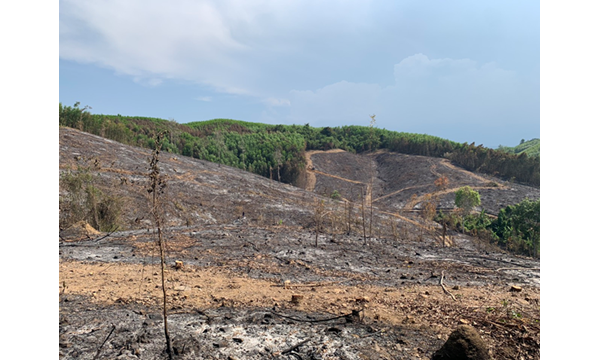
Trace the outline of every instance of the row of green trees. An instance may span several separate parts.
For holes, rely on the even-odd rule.
[[[477,146],[459,143],[428,135],[396,132],[369,126],[350,126],[317,128],[306,125],[272,125],[223,119],[183,124],[172,121],[154,118],[91,114],[88,107],[79,108],[79,102],[72,106],[64,106],[60,103],[59,122],[61,126],[67,126],[131,145],[154,148],[153,134],[164,131],[169,134],[162,141],[162,150],[233,166],[288,183],[297,183],[304,167],[304,150],[318,150],[341,149],[355,153],[384,149],[401,153],[447,158],[466,169],[494,175],[539,187],[540,177],[540,157],[529,157],[525,154],[518,155]]]

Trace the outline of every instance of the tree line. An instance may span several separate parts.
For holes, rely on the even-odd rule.
[[[312,127],[308,124],[302,125],[273,125],[225,119],[180,124],[174,121],[155,118],[114,115],[92,114],[87,106],[81,108],[79,102],[69,107],[60,103],[59,120],[60,125],[74,128],[126,144],[154,149],[155,142],[153,135],[164,130],[169,134],[162,139],[162,151],[179,154],[232,166],[287,183],[297,184],[305,167],[304,152],[310,150],[342,149],[354,153],[359,153],[381,149],[408,154],[447,158],[457,165],[469,170],[488,174],[529,185],[540,186],[540,159],[523,153],[518,155],[465,143],[459,143],[429,135],[398,132],[368,126]]]

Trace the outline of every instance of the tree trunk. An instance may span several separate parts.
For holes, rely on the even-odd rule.
[[[167,306],[167,295],[165,283],[165,273],[166,267],[165,258],[164,243],[162,237],[162,232],[159,226],[158,232],[161,261],[161,277],[163,297],[163,312],[164,326],[164,330],[167,346],[167,352],[170,360],[172,357],[172,350],[171,341],[168,329]]]

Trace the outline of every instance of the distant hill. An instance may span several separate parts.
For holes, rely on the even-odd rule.
[[[498,148],[499,151],[503,151],[509,153],[518,155],[524,153],[531,157],[540,157],[540,139],[535,138],[528,141],[522,140],[520,144],[514,147],[509,147],[500,145]]]
[[[466,143],[462,144],[430,135],[399,132],[368,126],[315,127],[308,125],[272,125],[225,119],[220,119],[184,124],[156,118],[95,114],[90,114],[85,106],[82,110],[77,102],[73,107],[59,104],[59,124],[130,145],[154,149],[153,134],[164,131],[168,133],[161,144],[164,151],[235,167],[283,182],[297,185],[306,168],[305,151],[340,149],[353,153],[361,153],[386,150],[398,153],[450,159],[452,163],[470,171],[485,173],[528,185],[539,186],[540,168],[539,158],[533,158],[523,154],[519,155]]]

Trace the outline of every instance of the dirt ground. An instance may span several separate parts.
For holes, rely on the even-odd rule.
[[[167,281],[171,334],[185,344],[189,352],[182,351],[180,358],[202,357],[252,359],[274,354],[305,340],[310,340],[296,350],[302,358],[393,359],[427,359],[441,346],[451,331],[462,323],[474,326],[488,342],[494,358],[539,358],[539,261],[489,252],[481,254],[465,239],[460,248],[442,248],[430,243],[398,243],[376,239],[366,246],[357,237],[321,237],[322,244],[315,248],[312,235],[287,227],[258,228],[240,224],[223,227],[172,229],[166,232],[169,246]],[[60,248],[61,355],[65,358],[92,358],[114,324],[117,330],[102,349],[103,359],[126,355],[144,359],[156,358],[163,350],[160,277],[155,236],[151,233],[139,231],[118,233],[98,241],[64,242]],[[444,284],[454,298],[446,294],[438,283],[444,270]],[[292,302],[292,295],[302,295],[300,303]],[[175,269],[175,260],[184,262],[181,269]],[[358,319],[351,318],[352,311],[359,311]],[[520,286],[520,291],[511,291],[513,286]]]
[[[315,179],[314,193],[227,167],[169,154],[161,158],[162,170],[167,178],[168,200],[164,205],[166,221],[163,229],[167,245],[167,294],[169,330],[177,359],[299,359],[429,359],[459,324],[470,324],[481,334],[494,359],[540,359],[540,260],[510,255],[462,234],[450,233],[454,245],[446,248],[433,233],[424,231],[427,224],[403,209],[413,186],[428,186],[428,173],[447,171],[456,186],[466,183],[481,185],[481,178],[432,160],[377,153],[356,161],[378,164],[378,180],[374,180],[374,231],[365,241],[356,217],[356,206],[347,232],[346,203],[321,197],[318,191],[333,184],[326,181],[369,181],[351,168],[353,153],[312,154]],[[144,184],[148,152],[70,129],[60,129],[60,172],[90,164],[102,191],[119,194],[126,205],[123,228],[130,230],[111,233],[74,233],[61,228],[59,243],[59,357],[66,359],[166,359],[161,303],[160,271],[156,235],[148,215]],[[504,190],[490,189],[487,202],[501,201],[505,193],[516,199],[540,190],[503,183]],[[314,229],[314,205],[322,200],[331,215],[317,239]],[[403,185],[391,184],[392,177],[413,171],[399,160],[407,161],[416,171]],[[347,157],[346,161],[327,160],[327,156]],[[426,179],[409,185],[410,179]],[[348,170],[332,168],[338,164]]]

